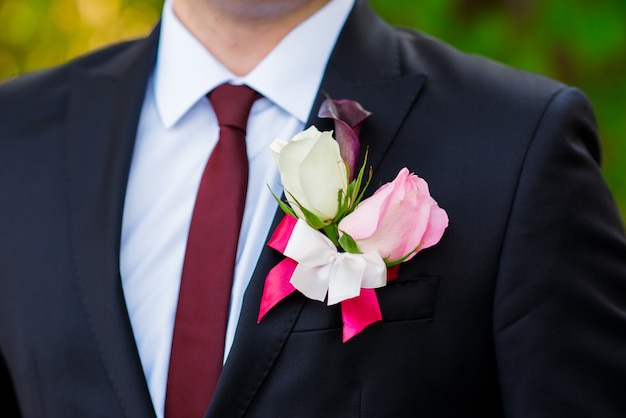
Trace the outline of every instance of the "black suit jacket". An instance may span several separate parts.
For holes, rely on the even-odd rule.
[[[320,90],[336,98],[357,100],[374,114],[364,125],[361,138],[375,172],[374,184],[391,180],[404,165],[428,180],[432,195],[449,214],[450,225],[441,242],[402,266],[398,280],[377,291],[384,319],[342,345],[340,311],[295,294],[282,302],[257,325],[256,319],[265,274],[281,257],[270,249],[264,250],[248,289],[233,347],[207,416],[212,417],[625,417],[626,409],[626,243],[618,214],[598,168],[599,152],[592,112],[586,98],[575,89],[459,52],[422,34],[392,29],[378,19],[364,1],[357,1],[330,59]],[[147,39],[111,47],[58,68],[19,78],[0,87],[0,374],[2,416],[12,416],[17,401],[23,417],[154,417],[122,293],[118,264],[121,221],[126,182],[146,83],[154,63],[158,37],[156,31]],[[331,127],[312,116],[310,122],[327,129]]]

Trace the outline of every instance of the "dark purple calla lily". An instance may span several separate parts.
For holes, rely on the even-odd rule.
[[[334,120],[335,130],[335,137],[339,145],[342,158],[348,164],[350,175],[349,181],[352,181],[358,169],[356,166],[360,150],[360,143],[358,137],[363,121],[372,114],[363,108],[358,102],[350,100],[334,100],[328,97],[321,105],[318,115],[321,118],[329,118]]]

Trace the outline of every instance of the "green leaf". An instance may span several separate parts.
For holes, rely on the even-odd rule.
[[[360,254],[357,243],[356,242],[350,235],[342,231],[343,235],[339,238],[339,243],[340,245],[346,252],[354,254]]]
[[[294,197],[290,195],[293,200],[300,210],[305,217],[305,221],[312,227],[319,230],[326,226],[328,224],[321,220],[314,214],[310,211],[301,205]],[[277,196],[270,190],[272,192],[272,196],[275,198],[282,210],[291,215],[297,218],[299,218],[293,209],[288,204],[277,198]]]
[[[296,201],[296,203],[301,211],[305,217],[306,222],[313,228],[318,230],[323,228],[328,224],[321,220],[313,213],[301,205]]]
[[[288,214],[296,218],[297,218],[297,216],[294,211],[287,203],[283,201],[278,197],[276,195],[271,189],[269,185],[267,185],[268,188],[281,209],[287,214]]]

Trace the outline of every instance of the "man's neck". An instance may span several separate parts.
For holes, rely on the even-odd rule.
[[[247,74],[294,28],[326,4],[330,0],[174,0],[173,6],[174,12],[183,24],[207,49],[210,53],[235,75],[242,76]]]

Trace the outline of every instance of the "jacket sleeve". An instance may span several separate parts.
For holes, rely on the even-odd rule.
[[[565,88],[554,95],[546,108],[528,148],[510,214],[500,260],[494,300],[494,334],[498,371],[504,408],[506,417],[623,417],[626,412],[626,266],[626,241],[618,212],[601,175],[594,117],[587,99],[577,89]]]

